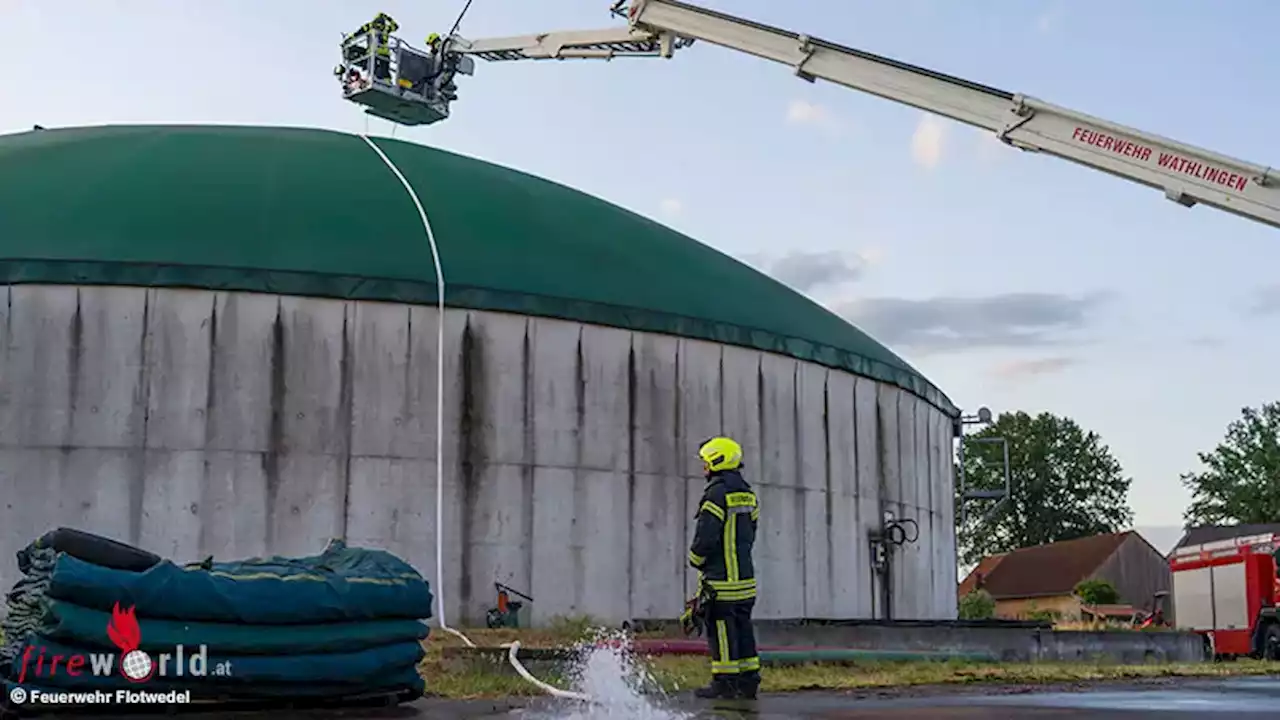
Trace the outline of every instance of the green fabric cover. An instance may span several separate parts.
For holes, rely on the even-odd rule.
[[[433,261],[416,209],[396,178],[360,137],[324,131],[280,128],[173,126],[124,126],[36,131],[0,137],[0,283],[99,284],[200,288],[430,304],[437,298]],[[377,143],[414,186],[428,212],[440,249],[449,306],[536,315],[707,340],[788,355],[897,385],[953,415],[959,413],[947,397],[900,358],[839,317],[774,280],[667,227],[575,190],[503,167],[401,141],[378,139]]]
[[[428,635],[428,626],[418,620],[376,620],[305,625],[281,625],[271,626],[161,620],[139,617],[138,621],[142,641],[139,649],[149,652],[169,652],[177,645],[192,647],[207,645],[211,653],[228,655],[286,654],[290,655],[355,651],[379,646],[424,640]],[[37,632],[50,640],[79,647],[116,650],[106,631],[111,614],[56,600],[49,603],[42,626]]]
[[[410,564],[383,550],[347,547],[343,541],[333,539],[320,555],[295,558],[275,557],[179,566],[166,560],[143,572],[116,570],[87,563],[65,553],[58,554],[44,594],[47,598],[75,603],[106,611],[117,605],[135,608],[137,617],[218,623],[242,623],[250,625],[306,625],[335,622],[431,618],[433,597],[428,583]]]

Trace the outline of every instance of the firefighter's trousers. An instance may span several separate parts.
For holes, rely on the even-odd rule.
[[[713,676],[727,680],[733,680],[743,675],[759,677],[760,664],[752,622],[755,599],[741,601],[723,602],[711,601],[706,617],[707,631]]]

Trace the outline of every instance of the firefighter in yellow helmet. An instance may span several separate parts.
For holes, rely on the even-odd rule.
[[[696,531],[689,554],[689,563],[698,570],[700,591],[711,658],[712,680],[710,685],[694,692],[700,698],[755,698],[760,682],[760,665],[752,623],[752,616],[757,590],[752,554],[759,518],[757,496],[741,474],[743,452],[740,444],[727,437],[714,437],[701,444],[697,452],[703,463],[706,486],[696,514]]]
[[[456,87],[453,81],[457,67],[458,55],[445,53],[445,40],[437,33],[432,33],[426,37],[427,45],[434,60],[436,69],[433,79],[433,86],[443,99],[450,101],[457,100]]]
[[[362,25],[355,34],[361,36],[373,35],[370,50],[374,56],[374,77],[379,80],[389,82],[391,78],[390,65],[391,56],[390,35],[399,29],[398,23],[389,15],[379,12],[373,20]]]

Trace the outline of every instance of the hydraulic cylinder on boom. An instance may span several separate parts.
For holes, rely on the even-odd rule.
[[[522,60],[611,59],[623,57],[669,57],[698,40],[790,66],[796,76],[811,83],[821,79],[993,132],[1002,141],[1021,150],[1049,154],[1162,191],[1168,199],[1187,207],[1202,204],[1280,228],[1280,170],[1240,160],[1057,106],[1032,97],[1003,90],[675,0],[620,0],[610,9],[613,14],[626,17],[628,25],[598,30],[553,32],[472,41],[454,34],[444,41],[442,52],[452,65],[465,65],[464,75],[472,68],[462,60],[476,57],[493,62]],[[436,108],[427,123],[448,117],[449,99],[433,96],[429,89],[421,101]]]

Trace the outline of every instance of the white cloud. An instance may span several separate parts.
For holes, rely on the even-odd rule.
[[[800,124],[821,122],[829,117],[829,113],[824,107],[802,100],[792,100],[788,107],[787,115],[788,122]]]
[[[1089,293],[1078,295],[1037,292],[1012,292],[981,296],[937,296],[925,298],[885,297],[862,297],[836,304],[832,309],[889,345],[927,353],[950,353],[982,349],[1060,347],[1082,342],[1081,332],[1090,329],[1096,321],[1099,309],[1111,302],[1109,293]],[[999,369],[1003,373],[1019,374],[1019,370],[1043,372],[1066,365],[1062,359],[1041,360],[1035,362],[1010,364]]]
[[[800,292],[820,301],[822,296],[831,297],[833,290],[838,297],[840,289],[860,279],[865,272],[883,260],[885,253],[881,247],[869,246],[860,250],[814,250],[796,249],[781,253],[746,253],[737,255],[738,259],[747,264]]]
[[[1053,2],[1044,12],[1037,17],[1036,24],[1037,30],[1042,33],[1047,33],[1054,29],[1059,23],[1063,14],[1063,5],[1059,2]]]
[[[804,125],[820,128],[830,132],[838,132],[841,128],[842,124],[830,110],[825,106],[798,99],[790,102],[787,109],[786,118],[787,122],[794,125]]]
[[[865,265],[878,265],[884,260],[885,254],[884,248],[877,246],[868,246],[858,251],[857,254]]]
[[[1068,357],[1057,356],[1032,359],[1015,360],[1000,364],[994,370],[994,375],[1007,379],[1023,379],[1038,376],[1059,373],[1077,364],[1078,360]]]
[[[683,209],[683,205],[681,201],[674,198],[667,198],[660,201],[660,210],[664,216],[673,217],[679,215]]]
[[[911,154],[914,161],[919,165],[927,169],[933,169],[941,160],[946,132],[946,127],[938,116],[926,113],[921,116],[911,140]]]

